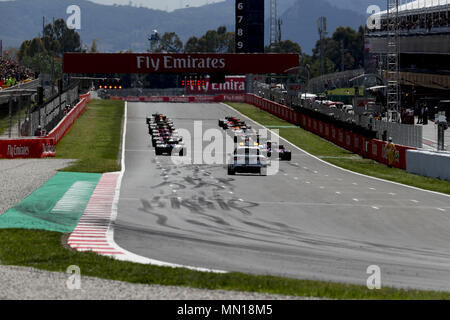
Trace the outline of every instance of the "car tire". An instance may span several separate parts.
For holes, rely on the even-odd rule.
[[[291,152],[289,151],[287,152],[285,152],[284,160],[289,161],[291,161]]]
[[[232,165],[229,165],[228,168],[228,175],[235,175],[235,171]]]

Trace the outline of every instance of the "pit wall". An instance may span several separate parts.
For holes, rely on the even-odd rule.
[[[35,158],[54,157],[55,155],[56,146],[67,133],[78,118],[85,110],[87,104],[90,100],[90,94],[89,94],[79,96],[81,100],[47,136],[38,138],[17,139],[5,140],[0,140],[0,159],[31,158]]]
[[[406,168],[407,172],[424,176],[432,178],[438,178],[442,180],[450,181],[450,153],[446,152],[439,152],[419,150],[407,150],[407,163]]]
[[[388,160],[385,148],[386,142],[375,139],[370,139],[361,134],[356,133],[342,128],[333,124],[322,121],[301,113],[278,103],[262,98],[253,94],[245,94],[245,102],[251,104],[280,118],[290,123],[301,127],[343,148],[367,158],[372,159],[383,164],[387,164]],[[407,150],[417,150],[408,146],[396,145],[397,152],[393,166],[402,169],[406,170],[406,154]]]

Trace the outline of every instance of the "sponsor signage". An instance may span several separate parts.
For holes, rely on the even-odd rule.
[[[199,85],[192,85],[186,86],[186,92],[189,94],[207,94],[230,93],[245,93],[246,81],[246,77],[241,77],[236,76],[236,77],[225,77],[225,83],[211,83],[209,78],[206,78],[204,82]]]
[[[260,54],[256,53],[252,54],[209,54],[205,53],[181,54],[159,53],[70,53],[64,53],[64,73],[83,73],[87,74],[98,73],[140,74],[151,73],[204,73],[208,74],[220,72],[230,74],[252,74],[285,73],[286,70],[299,66],[299,58],[298,54],[279,54],[275,53],[265,54]]]
[[[55,156],[55,145],[56,143],[54,139],[38,138],[32,139],[26,139],[4,140],[0,140],[0,158],[12,159],[17,158],[38,158],[50,156]]]

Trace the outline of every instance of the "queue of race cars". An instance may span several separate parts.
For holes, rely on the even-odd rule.
[[[234,175],[237,173],[258,173],[262,175],[267,175],[267,168],[270,163],[270,159],[276,158],[280,160],[291,161],[291,150],[286,150],[284,146],[271,141],[267,141],[261,143],[260,135],[243,121],[235,117],[227,117],[224,119],[219,120],[219,125],[223,130],[228,130],[234,141],[234,148],[228,164],[228,175]],[[173,121],[166,116],[155,112],[151,117],[146,117],[146,122],[151,139],[156,155],[177,155],[182,156],[186,155],[186,149],[182,138],[174,126]]]
[[[146,123],[148,126],[148,131],[151,137],[152,145],[155,149],[155,155],[172,155],[177,154],[180,156],[184,156],[186,153],[182,137],[178,133],[174,125],[172,120],[162,114],[156,113],[151,116],[146,118]]]
[[[268,158],[272,158],[274,156],[278,156],[279,160],[291,161],[291,151],[285,149],[285,147],[274,142],[268,141],[264,143],[260,143],[260,136],[249,126],[245,122],[235,117],[226,117],[225,119],[221,119],[217,122],[221,128],[225,130],[230,130],[234,137],[233,137],[235,146],[233,154],[228,165],[228,175],[234,175],[237,173],[258,173],[262,175],[267,175]]]

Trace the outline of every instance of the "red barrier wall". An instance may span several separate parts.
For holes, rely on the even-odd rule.
[[[54,157],[56,146],[63,137],[64,137],[78,117],[84,112],[87,104],[90,100],[90,94],[80,96],[81,100],[51,132],[45,137],[24,139],[0,140],[0,158],[6,158],[10,159],[19,158],[33,158]]]
[[[19,158],[32,158],[55,157],[55,151],[56,143],[55,139],[41,138],[31,138],[29,139],[22,139],[4,140],[0,140],[0,158],[12,159]]]
[[[56,141],[56,145],[64,137],[81,114],[85,111],[88,101],[90,101],[90,94],[86,95],[80,96],[81,100],[66,116],[45,138],[54,138]]]
[[[367,139],[363,136],[321,121],[317,120],[293,110],[287,107],[252,94],[245,94],[245,102],[251,104],[293,124],[299,125],[305,129],[314,133],[330,141],[343,148],[358,154],[366,158],[369,158],[384,164],[388,162],[385,148],[386,142],[374,139]],[[397,156],[393,165],[394,167],[406,169],[406,150],[411,149],[415,150],[415,148],[400,145],[396,145]]]

